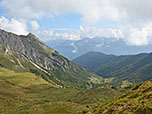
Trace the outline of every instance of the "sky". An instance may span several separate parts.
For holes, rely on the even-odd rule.
[[[75,40],[79,40],[85,37],[93,38],[96,37],[113,37],[116,39],[123,39],[126,44],[129,45],[141,46],[150,44],[152,41],[152,0],[0,0],[0,29],[2,29],[15,33],[19,35],[27,35],[28,33],[32,33],[39,37],[42,41],[46,42],[50,40],[56,39]]]

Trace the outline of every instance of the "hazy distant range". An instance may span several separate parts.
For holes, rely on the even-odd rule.
[[[151,44],[144,46],[130,46],[125,43],[122,39],[117,40],[116,38],[101,38],[98,37],[94,38],[84,38],[81,40],[73,41],[75,40],[67,40],[59,39],[51,40],[45,43],[48,45],[48,46],[54,49],[60,53],[62,55],[72,60],[72,59],[76,58],[81,55],[91,51],[95,51],[102,52],[107,54],[124,55],[136,54],[141,53],[145,53],[152,52],[152,44]]]

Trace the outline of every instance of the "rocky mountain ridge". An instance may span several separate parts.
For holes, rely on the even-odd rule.
[[[19,36],[15,34],[1,30],[0,31],[0,52],[4,58],[8,57],[9,59],[10,64],[18,65],[22,70],[31,71],[32,73],[36,73],[46,79],[58,85],[63,86],[83,87],[86,87],[87,83],[87,82],[91,76],[97,76],[93,73],[89,72],[85,69],[76,65],[67,59],[51,48],[47,46],[42,42],[34,35],[30,33],[26,36],[22,35]],[[8,67],[6,66],[10,66],[3,63],[0,64],[5,64],[2,66]]]

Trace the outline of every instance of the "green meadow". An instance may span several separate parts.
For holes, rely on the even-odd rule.
[[[92,107],[98,103],[105,103],[112,100],[113,99],[122,92],[125,90],[119,89],[104,89],[102,88],[90,90],[91,89],[85,89],[63,88],[58,88],[52,84],[46,81],[40,77],[34,74],[27,72],[16,73],[16,72],[0,67],[0,113],[5,114],[58,114],[78,114],[83,112],[83,110],[87,110]]]

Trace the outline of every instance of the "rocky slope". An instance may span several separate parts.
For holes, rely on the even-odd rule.
[[[15,34],[1,30],[0,31],[0,54],[1,60],[0,65],[11,70],[17,71],[18,72],[29,71],[38,75],[50,82],[61,87],[71,87],[86,88],[87,86],[87,82],[89,79],[89,77],[96,77],[96,75],[95,74],[88,71],[87,70],[76,65],[59,54],[59,53],[48,47],[35,36],[34,35],[30,33],[26,36],[21,35],[19,36]]]

